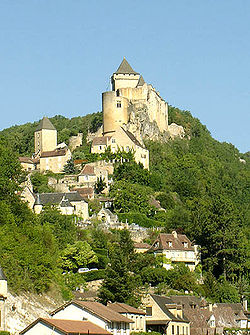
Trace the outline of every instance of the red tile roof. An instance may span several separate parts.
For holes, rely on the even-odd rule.
[[[65,156],[67,151],[66,149],[55,149],[57,150],[49,151],[45,151],[41,153],[41,158],[49,157],[60,156]]]
[[[104,329],[94,324],[89,321],[66,320],[62,319],[53,319],[39,318],[34,322],[22,331],[21,330],[20,334],[24,334],[35,325],[38,323],[43,323],[47,325],[55,327],[57,330],[62,332],[66,335],[71,334],[75,334],[82,335],[80,334],[101,335],[110,335],[110,333]]]
[[[26,163],[33,164],[34,163],[32,158],[28,157],[19,157],[19,161],[22,163]]]
[[[193,247],[191,242],[187,237],[186,235],[179,234],[178,233],[176,238],[174,235],[174,233],[170,234],[160,233],[156,240],[154,242],[151,248],[153,250],[181,250],[194,251],[194,247]],[[172,242],[172,246],[169,245],[169,242]],[[187,243],[187,247],[184,246],[184,243]]]
[[[83,169],[84,170],[82,170],[80,175],[95,175],[94,168],[94,167],[89,165],[85,165]]]
[[[134,244],[134,248],[139,249],[149,249],[150,247],[150,245],[146,243],[140,242],[135,242]]]

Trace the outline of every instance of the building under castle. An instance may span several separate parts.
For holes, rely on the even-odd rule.
[[[64,167],[67,162],[72,156],[71,152],[65,143],[57,144],[57,130],[48,118],[44,117],[40,122],[34,133],[34,153],[32,158],[28,157],[19,157],[19,160],[23,168],[27,171],[38,170],[41,172],[47,171],[51,171],[55,173],[59,173],[63,172]]]
[[[95,137],[92,143],[91,153],[101,153],[105,151],[107,147],[110,147],[112,152],[116,152],[119,148],[127,151],[131,150],[134,151],[136,163],[143,163],[144,168],[149,168],[149,153],[143,143],[140,125],[140,118],[136,115],[146,111],[147,121],[158,128],[159,132],[163,132],[168,130],[168,105],[155,89],[151,85],[146,83],[140,74],[133,70],[125,58],[111,78],[111,91],[105,92],[102,95],[103,127],[102,132],[102,136]]]

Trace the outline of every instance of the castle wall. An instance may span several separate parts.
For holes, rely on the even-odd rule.
[[[138,74],[113,74],[112,79],[112,90],[115,91],[118,89],[123,88],[129,87],[134,88],[137,86],[140,75]]]
[[[48,129],[43,129],[39,131],[36,131],[34,135],[35,139],[35,153],[39,152],[38,151],[42,152],[47,151],[52,151],[56,148],[57,144],[57,132],[56,130]]]
[[[63,170],[64,166],[71,157],[72,156],[70,150],[67,150],[66,154],[63,156],[40,157],[40,172],[47,171],[51,171],[55,173],[61,173]]]
[[[103,126],[104,124],[103,131],[104,135],[111,133],[115,131],[121,126],[124,124],[127,124],[128,120],[128,111],[127,113],[128,105],[128,100],[125,98],[120,96],[116,96],[116,92],[112,91],[107,91],[109,92],[104,92],[102,95],[103,117]]]

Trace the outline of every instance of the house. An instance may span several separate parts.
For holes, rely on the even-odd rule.
[[[243,306],[239,303],[214,303],[216,304],[207,303],[206,301],[194,296],[180,295],[182,296],[172,296],[168,297],[174,302],[182,306],[185,316],[189,319],[190,323],[190,335],[207,335],[222,334],[225,327],[226,328],[238,328],[247,329],[247,316],[245,313]]]
[[[98,212],[97,216],[98,220],[99,220],[108,224],[108,225],[117,224],[119,222],[118,217],[117,215],[112,213],[109,209],[105,208],[103,208]]]
[[[70,160],[72,156],[71,152],[66,144],[64,143],[57,144],[57,131],[51,122],[46,116],[40,122],[34,133],[34,140],[35,144],[34,153],[31,158],[27,157],[19,157],[19,160],[23,169],[27,171],[39,170],[41,172],[47,171],[51,171],[55,173],[59,173],[63,172],[64,167],[66,163]]]
[[[116,303],[110,303],[109,302],[108,307],[133,321],[133,323],[130,323],[130,331],[137,332],[145,332],[146,330],[146,313],[143,311],[139,309],[133,307],[124,303],[114,302]]]
[[[75,215],[82,218],[83,220],[87,220],[89,216],[88,213],[88,202],[81,197],[77,190],[72,192],[64,193],[46,193],[36,194],[36,200],[34,206],[34,211],[36,214],[40,214],[42,210],[44,205],[54,205],[60,210],[62,214],[67,215]]]
[[[66,320],[60,319],[60,320],[44,318],[39,318],[18,334],[23,335],[23,334],[30,335],[71,335],[111,335],[111,333],[104,329],[86,320],[79,320],[81,321],[74,320]]]
[[[98,302],[90,301],[84,301],[76,300],[67,303],[57,309],[51,313],[52,319],[60,319],[75,320],[79,321],[83,320],[87,320],[104,329],[114,335],[130,335],[130,323],[133,323],[133,321],[108,307]]]
[[[85,165],[81,172],[78,176],[78,185],[90,187],[94,187],[98,179],[102,179],[106,185],[107,187],[109,183],[108,173],[108,169],[106,168],[93,163],[91,163]],[[105,188],[104,192],[108,190]]]
[[[119,149],[127,152],[131,151],[134,153],[135,161],[143,164],[144,168],[149,169],[149,152],[137,139],[131,132],[127,130],[123,127],[119,127],[111,136],[105,136],[94,138],[91,148],[91,152],[100,154],[105,152],[105,151],[109,146],[112,153],[116,153]]]
[[[148,294],[143,300],[143,304],[146,310],[146,327],[147,331],[156,331],[162,334],[171,335],[190,335],[190,322],[184,313],[181,305],[174,303],[169,297],[161,296],[153,294]]]
[[[0,331],[5,331],[6,329],[6,308],[7,290],[7,279],[0,265]]]
[[[140,242],[135,242],[134,245],[134,249],[136,253],[142,253],[146,252],[150,249],[150,245],[146,243]]]
[[[78,187],[80,188],[76,187],[78,188],[73,188],[72,191],[77,191],[80,195],[82,198],[87,199],[94,199],[94,189],[91,187]]]
[[[156,240],[153,243],[148,252],[154,252],[155,255],[159,255],[163,256],[163,268],[169,269],[175,264],[182,263],[189,267],[190,271],[194,271],[196,266],[200,263],[200,259],[197,245],[193,245],[186,235],[178,234],[175,230],[170,234],[160,233]]]

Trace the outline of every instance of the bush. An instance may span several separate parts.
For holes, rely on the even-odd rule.
[[[91,271],[84,273],[84,278],[87,282],[95,280],[104,279],[105,273],[105,269],[102,269],[98,270]]]

